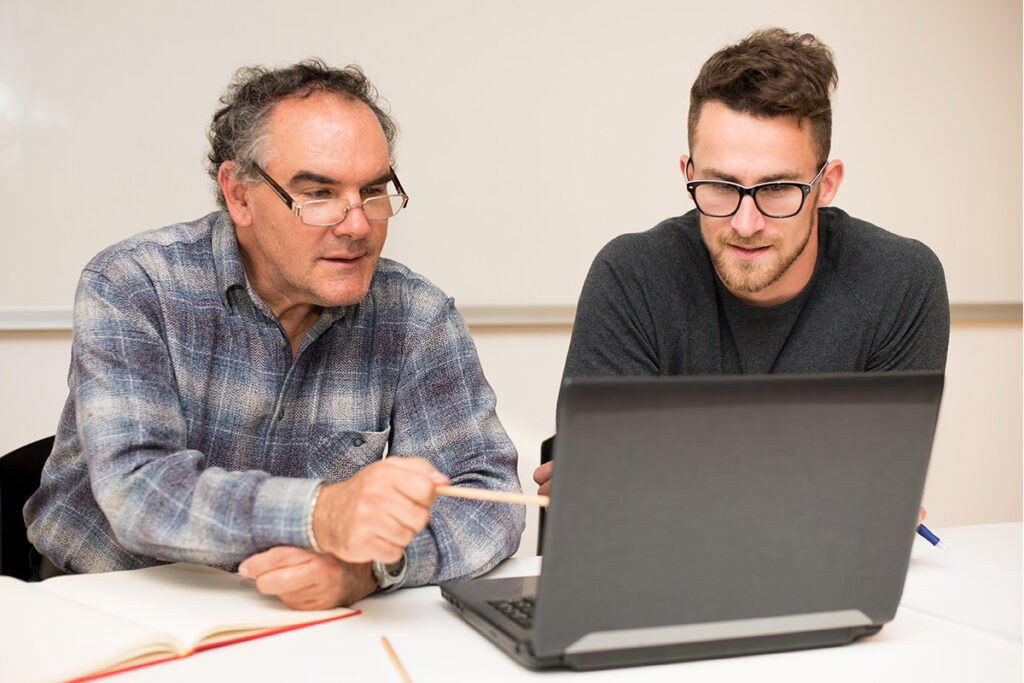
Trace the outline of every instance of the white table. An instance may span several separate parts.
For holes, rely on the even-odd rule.
[[[374,681],[399,683],[400,679],[381,644],[381,636],[387,636],[414,682],[537,681],[558,678],[592,681],[744,681],[924,681],[931,683],[946,681],[1021,681],[1024,675],[1021,631],[1022,527],[1020,523],[936,529],[951,550],[945,554],[919,539],[913,552],[904,598],[894,620],[876,635],[842,647],[582,673],[569,671],[533,672],[521,667],[465,623],[444,601],[436,587],[406,589],[393,594],[370,597],[358,604],[362,615],[200,653],[190,657],[111,677],[112,683],[136,683],[146,681]],[[540,558],[521,558],[505,562],[494,574],[510,576],[536,573]]]

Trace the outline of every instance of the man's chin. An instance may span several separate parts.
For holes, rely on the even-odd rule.
[[[719,277],[730,289],[747,293],[756,293],[761,291],[777,281],[781,274],[775,272],[775,269],[767,264],[755,266],[748,262],[740,264],[733,263],[725,264],[715,264],[715,269]]]
[[[329,308],[349,306],[356,304],[364,299],[368,290],[369,282],[362,286],[352,286],[350,282],[348,285],[333,288],[329,287],[323,288],[317,291],[316,295],[319,300],[319,305],[324,308]]]

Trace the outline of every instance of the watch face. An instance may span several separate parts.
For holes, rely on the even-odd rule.
[[[373,562],[371,566],[375,578],[380,588],[387,588],[398,583],[404,573],[406,565],[406,557],[403,555],[399,561],[385,565],[379,562]]]

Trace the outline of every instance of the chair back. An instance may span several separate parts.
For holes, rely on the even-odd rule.
[[[39,487],[43,467],[53,447],[55,437],[49,436],[21,447],[0,457],[0,574],[12,576],[27,581],[34,575],[32,559],[34,549],[28,541],[22,510],[27,500]]]

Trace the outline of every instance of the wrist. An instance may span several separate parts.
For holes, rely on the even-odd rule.
[[[372,561],[371,566],[372,572],[375,579],[380,590],[385,590],[399,588],[404,583],[407,572],[407,559],[404,551],[398,562],[390,563],[384,563],[377,561]]]
[[[317,553],[322,555],[326,553],[318,541],[314,522],[316,518],[316,507],[324,487],[325,483],[321,481],[312,493],[308,507],[306,517],[306,526],[307,538],[310,549]]]

